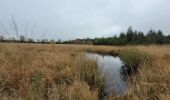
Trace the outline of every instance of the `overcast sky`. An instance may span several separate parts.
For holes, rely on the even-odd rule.
[[[15,32],[14,32],[11,24],[12,16],[17,24],[19,30],[19,34],[23,34],[29,37],[37,38],[62,39],[70,39],[88,37],[94,37],[111,36],[117,34],[121,32],[125,32],[129,26],[132,26],[134,29],[139,30],[146,32],[151,28],[156,30],[160,29],[166,34],[170,34],[170,0],[0,0],[0,34],[5,34],[11,36],[15,36]]]

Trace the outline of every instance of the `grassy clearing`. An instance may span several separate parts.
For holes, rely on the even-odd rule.
[[[88,51],[109,54],[119,53],[123,61],[132,66],[139,68],[139,73],[134,76],[132,81],[130,79],[131,87],[125,96],[117,97],[110,97],[110,99],[125,99],[134,100],[138,99],[141,100],[146,99],[150,100],[155,99],[167,100],[170,99],[170,62],[170,45],[160,46],[124,46],[120,47],[110,46],[103,46],[81,45],[66,45],[32,44],[0,44],[0,99],[26,99],[33,100],[37,99],[64,100],[97,100],[100,94],[101,95],[104,88],[104,79],[99,76],[98,69],[96,62],[88,59],[84,56],[84,52],[88,50]],[[151,56],[152,61],[148,60]]]

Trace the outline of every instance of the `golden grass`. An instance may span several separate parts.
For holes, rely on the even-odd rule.
[[[150,63],[146,63],[144,62],[139,65],[140,69],[139,68],[139,73],[134,76],[132,80],[129,80],[131,84],[130,86],[131,86],[126,95],[125,96],[117,97],[112,97],[112,99],[117,99],[140,100],[170,100],[170,55],[170,46],[168,45],[161,46],[155,45],[152,45],[148,46],[128,46],[123,48],[126,49],[131,49],[135,48],[143,52],[145,52],[151,55],[153,59]]]
[[[49,96],[53,94],[53,90],[57,90],[55,94],[58,95],[57,99],[68,99],[72,98],[72,100],[75,98],[78,100],[84,96],[85,99],[86,95],[90,99],[98,98],[99,93],[101,88],[104,84],[100,80],[96,62],[86,59],[82,52],[77,52],[77,50],[82,50],[72,46],[68,46],[58,45],[53,48],[51,45],[47,45],[43,44],[42,45],[30,44],[0,44],[0,65],[1,63],[0,72],[0,93],[1,97],[12,97],[25,99],[26,98],[33,99],[52,98]],[[89,82],[94,81],[93,84]],[[98,83],[102,83],[99,86]],[[87,80],[87,78],[90,79],[91,80]],[[77,95],[78,92],[80,96]],[[76,87],[77,84],[77,89]]]
[[[143,52],[146,52],[150,54],[154,57],[154,61],[150,64],[144,63],[140,64],[140,71],[131,81],[133,84],[125,96],[117,97],[110,97],[113,99],[137,99],[141,100],[146,99],[157,99],[166,100],[170,99],[170,45],[159,46],[155,45],[145,46],[118,46],[120,47],[112,46],[103,46],[81,45],[62,45],[40,44],[0,44],[0,99],[27,99],[31,100],[38,99],[51,99],[60,100],[58,99],[67,100],[97,100],[99,95],[102,90],[103,86],[103,80],[99,78],[97,66],[96,62],[88,59],[84,56],[84,52],[88,51],[102,53],[117,54],[126,49],[135,48]]]

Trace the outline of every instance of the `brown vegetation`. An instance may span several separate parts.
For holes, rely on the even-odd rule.
[[[139,65],[140,66],[139,73],[135,75],[133,79],[130,83],[133,84],[125,96],[111,97],[113,99],[161,99],[163,100],[170,99],[170,51],[169,53],[170,47],[169,45],[159,46],[126,46],[122,47],[108,46],[77,45],[62,45],[40,44],[0,44],[0,99],[27,99],[31,100],[38,99],[44,99],[79,100],[93,100],[98,99],[99,95],[101,95],[104,88],[104,79],[99,76],[98,69],[96,62],[88,59],[84,56],[84,52],[89,51],[94,52],[114,54],[119,54],[123,50],[136,48],[136,49],[149,54],[155,59],[149,64],[144,62]]]
[[[96,62],[86,59],[82,52],[75,52],[80,49],[70,46],[58,45],[54,47],[50,45],[41,44],[43,45],[25,44],[0,44],[0,65],[1,63],[0,72],[0,95],[2,98],[7,97],[19,98],[24,99],[40,99],[44,98],[49,99],[47,98],[56,99],[68,99],[68,100],[72,99],[77,100],[85,98],[93,99],[97,99],[100,94],[101,89],[104,85],[103,79],[100,79]]]
[[[152,60],[148,62],[148,61],[143,62],[138,65],[139,69],[138,70],[139,72],[131,79],[129,81],[131,87],[129,89],[126,95],[125,96],[113,97],[111,98],[114,99],[118,99],[139,100],[169,100],[170,98],[170,54],[169,49],[170,51],[170,46],[168,45],[161,46],[152,45],[150,46],[132,46],[134,47],[128,46],[123,49],[133,49],[135,48],[141,52],[144,52],[148,54],[152,57]]]

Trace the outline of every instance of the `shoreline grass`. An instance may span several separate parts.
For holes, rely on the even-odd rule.
[[[4,44],[0,44],[0,65],[1,63],[0,72],[0,99],[27,99],[31,100],[40,99],[47,99],[54,100],[52,99],[60,100],[58,99],[73,100],[82,100],[86,99],[91,100],[95,100],[99,99],[99,95],[101,95],[104,88],[104,80],[99,76],[96,62],[88,59],[82,54],[87,51],[96,52],[106,54],[112,54],[116,53],[121,55],[121,53],[125,52],[124,57],[127,62],[139,66],[139,73],[133,76],[133,80],[130,80],[132,84],[126,95],[119,97],[109,97],[109,99],[124,99],[133,100],[140,99],[138,100],[149,99],[158,99],[165,100],[170,98],[170,63],[170,46],[168,45],[158,46],[160,45],[140,46],[118,46],[120,47],[112,46],[103,46],[81,45],[63,45],[37,44],[16,44],[14,43],[6,44],[2,43]],[[145,53],[154,59],[150,63],[146,63],[145,58]],[[135,47],[137,51],[122,51],[125,50],[131,50]]]
[[[120,54],[119,56],[122,61],[123,61],[124,65],[122,67],[122,71],[121,71],[123,75],[132,76],[138,73],[141,68],[141,66],[139,65],[146,63],[144,64],[148,64],[152,63],[153,59],[152,55],[149,55],[148,53],[140,51],[139,50],[135,48],[130,48],[132,49],[123,49]]]

